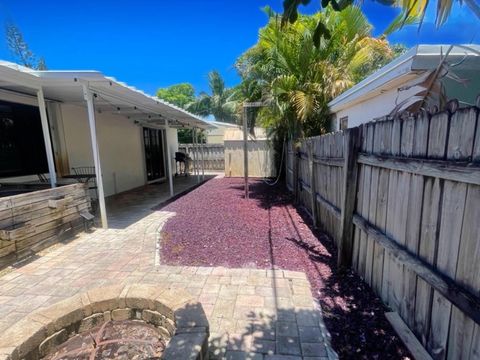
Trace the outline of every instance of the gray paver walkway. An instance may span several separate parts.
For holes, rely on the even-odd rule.
[[[328,355],[334,356],[327,344],[321,313],[313,300],[305,273],[277,270],[211,268],[207,267],[173,267],[159,264],[157,245],[159,232],[166,220],[176,214],[163,211],[143,212],[141,218],[116,217],[118,229],[98,229],[90,233],[82,233],[70,242],[55,245],[41,253],[29,262],[15,267],[0,276],[0,333],[30,312],[95,287],[117,284],[144,283],[185,289],[200,301],[210,321],[210,350],[212,359],[262,359],[267,360],[326,359]]]
[[[169,186],[167,182],[154,183],[124,192],[107,198],[106,203],[109,227],[115,229],[123,229],[133,224],[152,212],[151,208],[159,204],[168,200],[170,196]],[[173,181],[174,187],[174,194],[177,195],[197,185],[197,177],[193,175],[186,177],[184,176],[174,177]],[[205,180],[209,180],[216,176],[222,176],[214,172],[205,172]],[[97,223],[100,224],[99,219],[97,219]]]

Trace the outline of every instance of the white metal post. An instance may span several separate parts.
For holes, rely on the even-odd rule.
[[[200,137],[201,155],[202,172],[202,176],[201,177],[202,181],[204,181],[205,174],[205,170],[204,153],[204,147],[205,145],[202,140],[202,137]],[[200,133],[203,134],[203,131]]]
[[[196,176],[196,170],[195,153],[195,138],[194,134],[195,132],[195,128],[192,128],[192,164],[193,176]]]
[[[201,157],[200,154],[200,145],[198,135],[198,131],[197,127],[195,133],[197,152],[197,183],[201,182],[200,181],[200,171],[201,167],[200,162]]]
[[[104,229],[108,229],[108,224],[107,217],[103,184],[101,166],[100,158],[97,139],[96,128],[95,112],[94,110],[93,95],[91,91],[86,84],[83,84],[83,90],[85,99],[87,104],[88,116],[90,131],[92,147],[95,169],[97,186],[98,190],[98,199],[99,203],[102,226]]]
[[[199,168],[198,164],[199,154],[198,142],[197,135],[197,130],[195,126],[193,130],[194,143],[195,151],[194,149],[195,157],[195,171],[197,185],[199,182]]]
[[[249,193],[248,172],[248,130],[247,132],[248,126],[248,117],[247,106],[246,108],[244,104],[243,111],[243,121],[244,153],[244,175],[245,199],[249,199]]]
[[[47,159],[49,173],[50,183],[52,188],[56,187],[56,176],[54,158],[51,139],[45,102],[44,96],[42,87],[37,90],[37,97],[40,115],[45,147]]]
[[[172,176],[171,155],[168,139],[168,130],[169,128],[168,119],[165,119],[165,141],[167,153],[167,157],[168,175],[170,194],[171,197],[175,196],[174,195],[173,180]]]

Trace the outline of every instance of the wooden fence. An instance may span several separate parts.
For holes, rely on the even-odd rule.
[[[179,151],[190,155],[191,159],[197,159],[201,169],[202,159],[202,146],[203,148],[203,161],[205,170],[225,170],[224,149],[224,144],[203,144],[197,148],[197,152],[192,144],[179,144]],[[191,161],[190,166],[193,167],[193,161]]]
[[[257,178],[274,177],[276,176],[276,170],[274,162],[274,151],[267,139],[249,139],[247,146],[248,170],[248,176]],[[225,177],[244,177],[244,144],[243,140],[225,140]]]
[[[454,113],[421,114],[415,118],[391,120],[369,123],[353,129],[304,140],[295,149],[289,143],[287,154],[287,185],[296,195],[296,200],[309,211],[315,224],[319,225],[335,239],[339,252],[339,265],[352,267],[401,318],[432,357],[436,359],[478,359],[480,355],[480,134],[479,108],[473,107],[458,110]]]
[[[84,219],[80,214],[90,211],[90,200],[83,184],[73,184],[52,189],[41,190],[23,194],[0,198],[0,269],[12,263],[35,253],[67,236],[71,236],[72,232],[83,228]]]

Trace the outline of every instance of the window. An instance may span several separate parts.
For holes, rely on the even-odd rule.
[[[339,123],[339,130],[344,130],[348,128],[348,116],[340,118]]]
[[[39,174],[48,172],[48,168],[42,129],[39,111],[37,107],[2,101],[0,101],[0,177],[8,177]]]

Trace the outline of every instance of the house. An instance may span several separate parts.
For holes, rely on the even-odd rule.
[[[410,86],[416,83],[422,83],[426,76],[433,70],[437,69],[445,54],[450,50],[446,61],[449,65],[449,74],[442,79],[446,97],[450,99],[458,99],[460,106],[465,106],[475,104],[476,98],[480,93],[480,45],[459,45],[455,46],[447,45],[418,45],[380,69],[334,99],[329,104],[333,122],[332,129],[337,130],[352,127],[389,115],[396,106],[423,89],[420,85]],[[453,80],[449,75],[456,76],[461,80],[466,78],[467,82]]]
[[[225,131],[228,129],[235,129],[240,127],[238,125],[231,123],[222,122],[218,121],[211,121],[207,122],[212,125],[210,128],[206,130],[206,140],[207,144],[224,144],[224,139]]]
[[[100,211],[103,226],[108,227],[104,197],[157,181],[169,181],[171,196],[173,192],[172,175],[175,171],[174,154],[178,149],[177,128],[182,127],[205,129],[209,127],[205,121],[175,106],[153,97],[97,71],[38,71],[0,60],[0,183],[28,182],[37,179],[40,174],[45,174],[52,188],[58,185],[59,179],[72,173],[72,169],[90,167],[94,173],[97,182]]]

